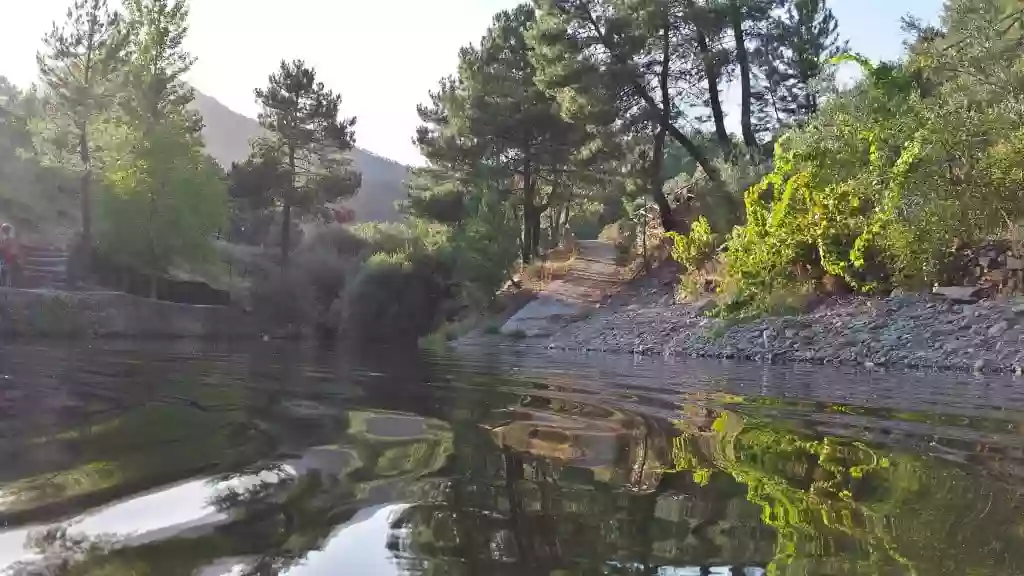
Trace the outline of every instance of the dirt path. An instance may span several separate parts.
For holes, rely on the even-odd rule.
[[[503,334],[533,337],[550,335],[568,323],[586,316],[606,298],[621,289],[628,279],[623,269],[616,265],[616,251],[614,245],[607,242],[594,240],[590,241],[579,241],[577,245],[578,253],[563,278],[551,283],[541,291],[535,299],[509,319],[501,329]]]
[[[566,301],[582,304],[596,304],[612,293],[617,292],[625,281],[624,270],[616,265],[616,251],[612,243],[596,240],[577,242],[577,255],[570,265],[563,278],[550,283],[542,292]]]

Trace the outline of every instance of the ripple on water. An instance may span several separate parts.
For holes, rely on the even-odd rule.
[[[1024,485],[1024,393],[1013,378],[880,372],[840,369],[558,354],[535,348],[463,347],[458,355],[421,355],[384,351],[367,358],[276,344],[245,346],[184,343],[106,343],[89,347],[18,344],[0,348],[0,370],[9,376],[0,390],[0,564],[7,574],[130,574],[460,574],[724,573],[764,574],[1024,574],[1021,490]]]

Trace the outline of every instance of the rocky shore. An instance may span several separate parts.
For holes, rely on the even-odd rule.
[[[850,298],[825,302],[812,311],[798,315],[761,319],[736,325],[704,315],[714,306],[710,299],[695,303],[675,303],[667,289],[648,288],[609,302],[596,310],[587,318],[564,327],[546,341],[552,350],[611,352],[672,357],[706,357],[767,362],[797,362],[839,365],[988,372],[1024,373],[1024,299],[986,299],[971,303],[939,295],[923,294],[894,295],[887,298]]]

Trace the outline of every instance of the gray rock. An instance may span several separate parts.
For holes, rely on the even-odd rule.
[[[933,289],[933,294],[943,296],[953,302],[960,303],[974,303],[978,301],[978,294],[982,288],[975,286],[938,286]]]
[[[1007,321],[1002,321],[995,324],[988,329],[988,335],[992,337],[999,337],[1009,329],[1009,325]]]

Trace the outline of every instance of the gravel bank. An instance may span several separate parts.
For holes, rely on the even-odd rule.
[[[708,357],[769,362],[797,362],[985,372],[1024,372],[1024,300],[985,300],[972,304],[960,304],[937,296],[913,294],[884,298],[855,298],[840,302],[834,301],[806,314],[763,319],[731,327],[702,315],[710,306],[710,300],[697,304],[673,304],[669,295],[653,291],[629,301],[600,308],[586,319],[567,326],[552,336],[548,345],[552,349],[627,353],[645,355]]]

